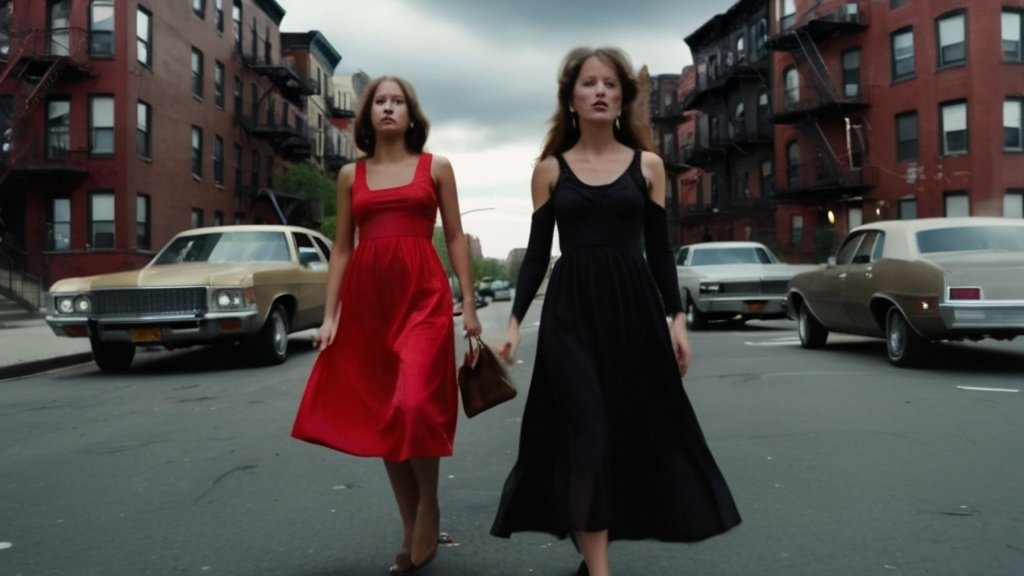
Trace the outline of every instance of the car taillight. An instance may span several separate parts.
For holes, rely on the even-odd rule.
[[[981,287],[949,287],[949,300],[981,300]]]

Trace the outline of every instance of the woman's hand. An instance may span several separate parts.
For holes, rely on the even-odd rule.
[[[313,346],[323,350],[332,344],[336,336],[337,326],[335,319],[325,317],[322,324],[317,331],[312,340]]]
[[[475,309],[470,310],[464,309],[462,318],[464,334],[467,337],[472,337],[480,335],[482,332],[482,327]]]
[[[686,328],[686,318],[684,313],[677,313],[672,319],[670,328],[671,340],[679,371],[681,377],[685,376],[689,367],[692,352],[688,338]]]
[[[509,322],[503,343],[495,351],[500,355],[505,362],[510,365],[513,363],[515,354],[519,346],[521,340],[521,336],[519,324],[515,317],[512,317]]]

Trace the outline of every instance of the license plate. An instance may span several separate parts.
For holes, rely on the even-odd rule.
[[[156,327],[148,327],[144,328],[131,328],[130,333],[131,341],[134,343],[160,342],[162,338],[162,332],[160,328]]]
[[[755,314],[764,312],[765,304],[764,302],[751,302],[747,304],[747,309],[748,313],[755,313]]]

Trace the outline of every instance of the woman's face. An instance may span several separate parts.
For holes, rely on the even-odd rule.
[[[621,112],[623,95],[621,83],[615,69],[596,56],[590,56],[582,66],[574,87],[571,106],[578,113],[581,119],[614,121]]]
[[[371,110],[371,119],[373,127],[376,133],[398,132],[403,133],[409,128],[410,120],[405,96],[400,85],[392,80],[384,80],[378,86],[374,95]]]

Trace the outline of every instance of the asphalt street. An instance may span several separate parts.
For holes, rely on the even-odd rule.
[[[706,542],[684,545],[646,541],[614,543],[611,552],[614,575],[1018,575],[1024,572],[1024,512],[1020,488],[1024,483],[1024,395],[1020,394],[1024,357],[1023,342],[944,345],[935,351],[930,368],[909,371],[889,366],[882,342],[833,336],[824,351],[801,350],[792,322],[778,321],[718,326],[690,335],[696,355],[685,384],[711,447],[735,495],[745,521],[735,530]],[[305,335],[292,338],[291,358],[282,367],[252,368],[243,359],[210,349],[141,353],[128,375],[101,374],[92,364],[0,383],[0,576],[236,575],[299,576],[385,575],[400,541],[400,523],[380,460],[350,457],[290,439],[288,432],[315,354]],[[523,343],[513,375],[522,392],[517,399],[469,421],[461,415],[454,456],[441,462],[442,529],[454,539],[424,575],[572,576],[579,561],[570,543],[541,534],[517,534],[507,541],[487,535],[504,479],[514,460],[519,423],[532,364],[540,305],[536,303],[524,322]],[[503,301],[481,309],[485,342],[499,339],[511,306]]]

